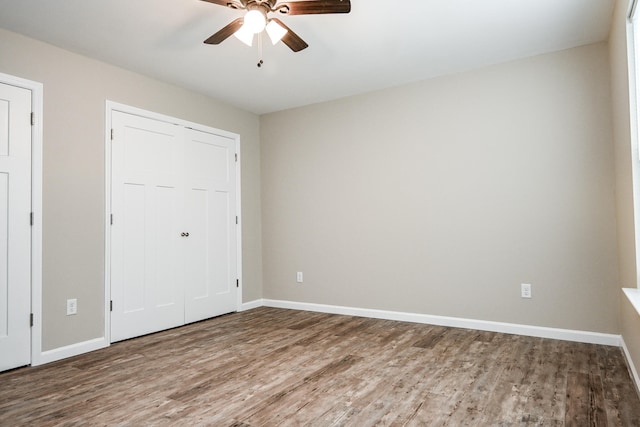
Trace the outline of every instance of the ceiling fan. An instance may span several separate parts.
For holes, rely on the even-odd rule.
[[[254,34],[259,34],[265,29],[274,45],[281,40],[293,51],[297,52],[307,48],[308,44],[281,21],[277,18],[269,18],[268,14],[273,12],[282,15],[297,15],[320,14],[349,13],[351,9],[350,0],[306,0],[296,1],[260,0],[202,0],[215,4],[235,9],[247,11],[244,17],[237,18],[207,39],[203,43],[216,45],[233,35],[251,47]]]

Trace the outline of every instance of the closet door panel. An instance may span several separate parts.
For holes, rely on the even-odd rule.
[[[187,225],[190,235],[188,239],[185,259],[187,276],[185,295],[185,318],[188,323],[235,311],[237,306],[236,204],[235,205],[236,180],[235,141],[224,136],[188,129],[185,138],[186,189],[187,195],[186,211]]]
[[[209,199],[207,189],[188,189],[186,207],[188,228],[190,233],[187,244],[187,255],[185,259],[185,282],[187,286],[187,301],[197,301],[206,299],[210,297],[210,287],[208,286],[209,266],[207,261],[210,257],[208,251],[208,247],[209,233],[207,219],[209,216]],[[187,321],[193,317],[191,313],[192,309],[188,309]]]
[[[217,191],[212,194],[212,206],[214,210],[212,213],[210,226],[211,232],[211,242],[216,242],[211,247],[211,271],[213,291],[214,295],[226,295],[233,292],[232,291],[235,286],[235,279],[232,275],[232,270],[230,264],[234,254],[231,252],[234,247],[231,241],[231,230],[229,226],[229,222],[235,222],[229,216],[233,214],[234,210],[230,203],[230,198],[228,192],[222,191]]]
[[[146,234],[145,213],[145,185],[131,184],[124,183],[122,187],[123,207],[121,216],[123,221],[122,225],[123,231],[121,238],[121,254],[115,259],[122,259],[122,274],[117,276],[122,282],[122,313],[128,313],[145,310],[145,274],[146,270],[145,261],[145,238]]]
[[[180,236],[183,215],[182,154],[183,148],[181,128],[169,123],[119,112],[113,112],[112,119],[113,133],[112,148],[112,199],[113,221],[111,228],[111,298],[114,306],[111,315],[111,340],[116,341],[150,333],[184,324],[184,287],[182,275],[184,267]]]

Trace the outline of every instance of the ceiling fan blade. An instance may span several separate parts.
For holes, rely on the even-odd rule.
[[[202,0],[204,1],[215,4],[227,7],[227,6],[232,8],[235,9],[242,9],[246,7],[246,4],[247,0]]]
[[[275,17],[271,19],[288,31],[282,38],[281,41],[287,45],[293,52],[298,52],[308,47],[308,44],[295,33],[281,21]]]
[[[278,3],[274,9],[283,14],[290,15],[321,14],[348,13],[350,12],[351,8],[350,0],[306,0],[302,1],[295,1]]]
[[[204,1],[215,4],[223,6],[227,6],[228,0],[202,0]]]
[[[216,44],[216,45],[220,43],[232,35],[238,30],[242,27],[244,21],[243,17],[236,19],[204,41],[205,44]]]

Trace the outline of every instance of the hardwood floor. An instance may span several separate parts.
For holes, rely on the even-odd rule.
[[[445,426],[640,426],[640,401],[619,348],[400,322],[268,308],[258,308],[119,343],[99,351],[38,367],[24,368],[0,374],[0,426],[160,425],[267,426],[373,426]]]

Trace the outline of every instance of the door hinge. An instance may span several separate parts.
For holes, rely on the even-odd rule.
[[[235,160],[237,163],[238,159],[238,153],[235,153]]]
[[[239,279],[237,279],[236,282],[236,286],[238,289],[239,285]]]
[[[236,215],[235,220],[236,226],[239,222],[238,215],[237,217]]]
[[[30,321],[30,327],[33,327],[34,325],[34,314],[32,313],[30,313],[30,318],[29,323]]]
[[[35,124],[35,116],[34,112],[31,112],[30,115],[30,122],[33,127]]]
[[[114,311],[113,310],[113,302],[114,301],[110,300],[110,312]]]
[[[110,214],[110,225],[113,225],[114,221],[113,218],[113,214]]]
[[[110,138],[112,142],[114,138],[114,129],[112,128],[110,132]]]
[[[30,225],[33,226],[34,224],[34,214],[32,211],[30,214]]]

